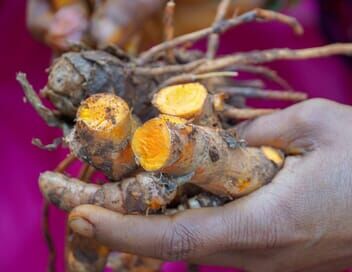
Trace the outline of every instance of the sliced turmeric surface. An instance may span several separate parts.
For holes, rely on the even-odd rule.
[[[154,96],[153,103],[156,108],[162,113],[176,116],[188,119],[195,117],[201,114],[205,102],[207,97],[207,90],[202,84],[198,83],[186,83],[188,84],[183,84],[166,87],[162,89]]]
[[[113,94],[107,93],[95,94],[83,101],[77,112],[77,121],[72,131],[66,139],[72,152],[79,158],[106,174],[110,179],[117,180],[132,171],[136,168],[135,158],[131,149],[130,140],[135,130],[139,125],[139,121],[131,114],[128,104],[121,98]]]
[[[128,135],[130,131],[131,121],[131,115],[128,104],[121,98],[115,95],[107,93],[102,94],[96,94],[83,101],[77,112],[77,123],[83,123],[91,133],[95,133],[103,137],[107,137],[113,140],[124,140]]]
[[[171,136],[167,124],[167,120],[160,118],[155,118],[148,121],[142,126],[137,129],[133,137],[132,142],[132,149],[137,159],[143,168],[149,171],[153,171],[158,169],[165,164],[168,159],[170,155],[171,145]]]
[[[143,125],[137,130],[133,137],[132,146],[133,151],[144,169],[148,171],[157,171],[172,176],[179,176],[191,174],[190,182],[203,188],[204,189],[217,195],[229,197],[238,197],[249,193],[267,183],[272,179],[282,166],[284,158],[280,151],[269,147],[256,148],[252,147],[242,147],[236,138],[225,130],[187,124],[175,124],[166,122],[160,118],[154,118]]]

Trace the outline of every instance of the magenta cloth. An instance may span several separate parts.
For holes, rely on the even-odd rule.
[[[40,150],[31,145],[31,138],[38,137],[47,143],[60,134],[58,130],[47,127],[30,106],[23,103],[23,95],[15,79],[15,72],[20,71],[28,72],[28,78],[38,90],[46,83],[46,76],[45,69],[48,65],[50,60],[50,52],[46,47],[33,40],[25,28],[25,5],[23,0],[4,0],[0,2],[1,41],[0,48],[1,56],[0,79],[2,124],[0,138],[2,154],[1,164],[2,170],[0,202],[0,237],[1,241],[0,254],[0,271],[32,271],[41,272],[46,271],[47,255],[47,249],[42,235],[40,222],[41,218],[41,207],[43,200],[38,189],[37,182],[38,174],[47,169],[53,169],[64,156],[64,152],[52,153]],[[302,4],[288,12],[298,17],[305,27],[305,33],[303,37],[295,37],[288,27],[273,23],[244,25],[224,35],[220,49],[221,54],[240,50],[262,49],[274,47],[282,47],[301,48],[322,45],[328,43],[319,32],[319,22],[315,2],[310,0],[302,0]],[[286,61],[276,62],[270,66],[279,70],[281,75],[288,79],[297,90],[307,91],[313,97],[324,97],[348,104],[352,103],[352,80],[351,73],[341,58],[332,57],[324,59],[292,62]],[[65,214],[52,207],[52,215],[51,222],[56,246],[58,250],[58,259],[57,263],[58,271],[63,271],[63,252],[65,225]],[[180,263],[165,263],[163,271],[185,271],[185,265]],[[204,272],[219,271],[234,271],[236,270],[207,267],[201,267],[200,271]],[[257,104],[262,105],[262,101]]]

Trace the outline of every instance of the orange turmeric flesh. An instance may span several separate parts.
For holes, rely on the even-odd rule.
[[[128,136],[131,124],[131,116],[129,108],[126,102],[121,98],[115,95],[107,93],[91,96],[82,103],[77,112],[77,124],[83,123],[87,129],[101,137],[108,138],[115,141],[122,141]]]
[[[152,171],[160,169],[166,162],[170,156],[171,144],[171,136],[167,124],[167,120],[160,118],[153,118],[137,129],[132,139],[132,149],[137,159],[143,168],[148,171]]]
[[[277,150],[271,147],[267,146],[263,146],[262,145],[261,150],[266,158],[270,160],[277,165],[283,165],[284,161],[284,159],[281,153]]]
[[[187,120],[186,119],[175,116],[164,114],[159,114],[158,118],[162,119],[170,123],[177,124],[183,124],[187,123]]]
[[[136,167],[135,159],[131,149],[130,142],[132,135],[139,123],[131,114],[129,107],[123,99],[113,94],[107,93],[95,94],[83,101],[77,112],[77,120],[73,130],[66,139],[72,152],[79,158],[98,169],[108,176],[111,180],[117,180],[135,169]]]
[[[266,184],[271,180],[283,165],[284,157],[280,151],[269,147],[242,147],[236,138],[225,130],[195,125],[169,123],[159,117],[151,120],[140,127],[133,136],[132,143],[133,152],[145,170],[150,171],[157,171],[172,176],[181,176],[191,174],[190,182],[216,195],[233,198],[245,195]]]
[[[207,96],[207,91],[205,87],[199,83],[186,83],[188,84],[183,84],[171,86],[162,89],[154,96],[153,101],[154,106],[162,113],[176,116],[188,119],[201,115]]]

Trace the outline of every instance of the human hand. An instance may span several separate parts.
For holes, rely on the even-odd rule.
[[[181,259],[196,263],[240,267],[250,271],[332,271],[352,265],[352,175],[350,169],[352,162],[352,127],[352,108],[322,99],[314,99],[293,106],[277,113],[261,117],[240,127],[238,132],[253,146],[268,145],[282,149],[289,153],[300,153],[301,155],[287,157],[283,168],[271,183],[249,195],[218,208],[205,208],[185,211],[174,216],[152,215],[153,216],[123,215],[98,207],[89,205],[79,206],[71,212],[69,220],[72,229],[84,236],[92,237],[115,250],[169,260]]]
[[[27,7],[27,27],[36,38],[44,42],[57,51],[62,52],[69,50],[73,45],[80,44],[90,47],[96,47],[100,48],[109,45],[122,45],[136,33],[141,25],[156,12],[161,10],[166,1],[154,0],[137,0],[133,1],[125,0],[110,0],[102,2],[98,1],[88,4],[89,1],[80,0],[64,1],[40,0],[28,0]]]
[[[59,10],[53,15],[52,19],[48,25],[48,29],[45,37],[45,41],[54,49],[61,51],[65,51],[69,50],[72,45],[78,44],[82,43],[86,41],[88,45],[88,37],[89,23],[88,12],[82,4],[78,3],[79,4],[74,4],[63,7]]]
[[[163,40],[163,12],[167,0],[131,0],[79,1],[75,0],[65,1],[43,0],[28,0],[27,9],[27,26],[34,36],[47,44],[52,48],[61,52],[68,51],[74,44],[83,44],[89,47],[103,48],[108,45],[117,45],[129,51],[143,50]],[[210,26],[213,21],[219,1],[207,0],[178,0],[174,16],[174,27],[176,36],[191,32]],[[245,12],[256,7],[264,7],[266,0],[254,0],[250,1],[238,0],[232,2],[229,9],[229,14],[233,13],[235,9]]]

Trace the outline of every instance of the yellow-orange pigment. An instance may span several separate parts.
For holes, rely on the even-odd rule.
[[[154,96],[153,103],[156,108],[162,113],[166,114],[180,117],[188,119],[193,118],[199,116],[202,112],[207,96],[207,90],[202,84],[198,83],[186,83],[188,84],[183,84],[171,86],[162,89]]]
[[[86,128],[99,137],[105,138],[114,141],[122,141],[129,135],[131,126],[131,114],[127,103],[121,98],[112,94],[105,93],[103,94],[97,94],[90,97],[84,101],[79,108],[77,114],[77,123],[85,126]]]
[[[155,118],[148,121],[136,130],[132,139],[132,149],[137,159],[143,168],[148,171],[153,171],[161,168],[167,161],[170,155],[171,145],[171,137],[169,129],[167,125],[167,120],[160,118]]]

